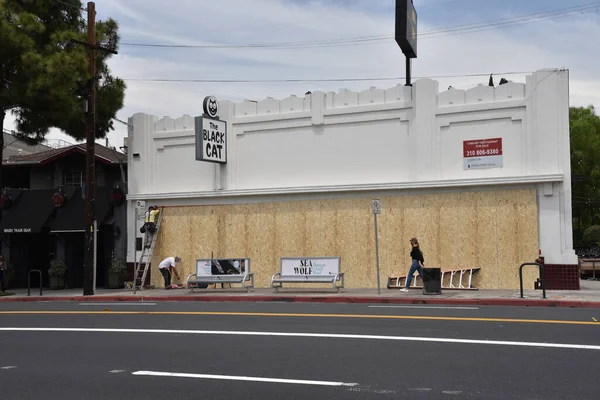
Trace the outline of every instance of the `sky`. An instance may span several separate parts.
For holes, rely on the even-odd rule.
[[[123,121],[139,112],[176,118],[184,114],[200,115],[204,96],[214,95],[221,100],[259,100],[269,97],[281,99],[293,94],[301,97],[308,91],[337,91],[343,88],[359,91],[372,87],[387,88],[404,83],[405,57],[393,39],[395,0],[96,0],[98,20],[112,18],[118,22],[121,39],[119,53],[108,62],[113,74],[125,80],[127,85],[125,104],[116,117]],[[600,52],[596,38],[600,38],[600,0],[413,0],[418,17],[418,58],[412,62],[413,78],[432,77],[440,82],[440,91],[451,85],[458,89],[468,89],[479,84],[487,84],[490,73],[495,73],[495,84],[503,77],[516,82],[524,82],[527,74],[543,68],[566,68],[570,70],[570,106],[594,105],[600,111]],[[241,83],[205,82],[157,82],[152,79],[199,80],[325,80],[367,77],[374,80],[342,82],[247,82]],[[311,47],[180,48],[142,47],[135,44],[226,46],[277,44],[310,41]],[[115,130],[108,134],[110,146],[121,147],[127,132],[127,125],[115,121]],[[52,130],[46,138],[76,141],[57,130]],[[7,116],[4,129],[14,129],[14,118]],[[466,26],[481,27],[470,31],[453,29]],[[375,78],[400,78],[396,80],[375,80]],[[488,76],[463,76],[483,73]],[[501,22],[505,25],[484,26]]]

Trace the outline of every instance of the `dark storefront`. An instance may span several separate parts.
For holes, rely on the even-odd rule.
[[[54,190],[7,190],[11,204],[3,204],[2,217],[0,224],[0,232],[2,232],[4,245],[10,249],[10,256],[8,260],[12,266],[9,286],[14,287],[27,287],[27,274],[30,269],[37,269],[42,271],[44,278],[44,282],[47,282],[47,271],[53,255],[53,244],[44,227],[45,223],[54,210],[51,200]],[[38,283],[39,279],[36,275],[34,282]]]
[[[9,288],[26,288],[29,270],[42,270],[43,287],[51,287],[51,281],[48,272],[52,260],[63,261],[68,268],[66,276],[58,282],[60,287],[73,288],[83,288],[84,246],[86,224],[85,201],[85,148],[79,145],[23,156],[14,157],[3,162],[4,181],[22,189],[7,189],[0,194],[2,217],[0,221],[0,249],[9,265]],[[124,160],[126,155],[97,144],[97,170],[95,204],[97,225],[96,270],[96,287],[106,287],[111,259],[125,260],[126,224],[126,207],[123,201],[115,201],[115,198],[124,198],[126,191]],[[39,285],[38,274],[32,274],[32,285]]]
[[[62,190],[67,200],[61,207],[54,207],[52,197],[59,190],[9,190],[8,193],[12,200],[11,207],[3,211],[0,227],[4,243],[9,249],[12,270],[10,287],[26,287],[28,271],[34,269],[41,270],[45,287],[49,282],[48,271],[51,260],[55,258],[64,260],[69,269],[63,283],[69,288],[78,288],[83,286],[85,215],[85,203],[81,188],[67,188]],[[112,238],[112,224],[115,220],[112,216],[112,207],[109,201],[110,194],[108,188],[97,188],[96,213],[98,222],[97,245],[97,286],[102,288],[106,284],[107,270],[112,254],[113,243]],[[38,285],[38,275],[32,274],[32,284]]]

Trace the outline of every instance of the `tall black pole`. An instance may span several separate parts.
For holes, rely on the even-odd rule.
[[[411,58],[407,56],[405,57],[406,61],[406,86],[412,86],[411,81]]]
[[[96,80],[95,55],[96,40],[95,23],[95,2],[87,2],[88,32],[88,72],[89,78],[88,85],[88,95],[86,133],[86,176],[85,199],[86,205],[85,209],[86,215],[85,243],[84,252],[84,287],[83,296],[94,295],[94,251],[95,247],[94,234],[95,206],[95,200],[96,184],[95,177],[96,173],[95,162],[95,85]]]

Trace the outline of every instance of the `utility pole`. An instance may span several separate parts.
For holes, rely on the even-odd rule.
[[[86,205],[85,209],[86,215],[85,243],[84,250],[84,288],[83,295],[94,295],[94,252],[95,246],[94,233],[96,181],[95,180],[96,171],[95,166],[95,99],[96,75],[95,60],[96,38],[95,19],[96,15],[94,2],[88,2],[87,7],[87,14],[88,22],[87,26],[88,36],[88,73],[90,77],[88,91],[88,96],[86,122],[86,180],[85,195]]]
[[[95,235],[95,218],[96,214],[95,205],[96,182],[95,147],[96,132],[95,127],[96,92],[96,82],[99,78],[96,74],[96,62],[97,50],[117,54],[116,51],[100,46],[96,42],[96,14],[94,2],[87,2],[87,25],[88,41],[85,42],[73,39],[72,41],[88,48],[88,72],[89,78],[86,85],[87,100],[86,105],[86,158],[85,217],[84,272],[84,285],[83,296],[94,295],[95,253],[96,246]]]

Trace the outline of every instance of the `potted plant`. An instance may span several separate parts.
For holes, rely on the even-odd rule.
[[[108,288],[114,289],[117,288],[124,288],[124,284],[127,274],[127,267],[124,262],[119,259],[113,258],[110,263],[109,267],[108,280]]]
[[[54,260],[50,261],[50,267],[48,273],[50,280],[50,288],[55,289],[63,289],[65,286],[65,277],[68,268],[64,262],[60,260]]]

